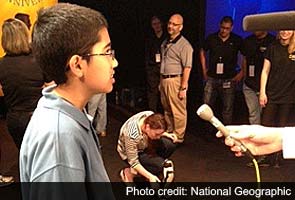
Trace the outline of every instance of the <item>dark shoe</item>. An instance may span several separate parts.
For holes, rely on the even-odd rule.
[[[260,156],[257,160],[257,165],[258,163],[259,167],[269,167],[271,165],[269,160],[267,156]],[[250,162],[246,164],[248,165],[246,166],[250,167],[254,167],[254,163],[252,162]]]

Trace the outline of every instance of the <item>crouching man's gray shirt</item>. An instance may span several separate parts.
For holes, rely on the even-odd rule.
[[[97,136],[86,113],[81,111],[68,102],[52,92],[55,86],[51,86],[43,90],[43,97],[40,99],[25,133],[21,147],[20,154],[20,176],[21,182],[102,182],[106,183],[110,181],[106,172],[103,162],[100,149],[100,144]],[[82,192],[86,199],[94,195],[86,188]],[[25,187],[26,190],[22,197],[32,195],[32,187]],[[105,194],[100,194],[100,199],[112,199],[112,195],[103,197]],[[104,193],[107,193],[106,188],[103,188]],[[43,193],[42,199],[47,199]],[[64,200],[64,196],[59,198]],[[74,193],[77,191],[70,191]]]

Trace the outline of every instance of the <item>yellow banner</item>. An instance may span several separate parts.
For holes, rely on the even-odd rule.
[[[43,7],[47,7],[55,4],[59,1],[57,0],[0,0],[0,26],[1,28],[3,23],[6,19],[14,17],[16,13],[24,13],[30,15],[31,24],[33,25],[36,19],[38,10]],[[0,41],[0,57],[4,56],[4,52],[3,50]],[[0,39],[2,35],[2,31],[0,27]]]

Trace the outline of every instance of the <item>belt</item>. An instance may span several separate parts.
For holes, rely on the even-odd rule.
[[[182,74],[178,74],[176,75],[162,75],[160,76],[164,79],[169,78],[182,77]]]

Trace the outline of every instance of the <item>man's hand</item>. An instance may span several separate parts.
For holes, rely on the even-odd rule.
[[[178,98],[182,100],[186,97],[187,89],[183,90],[180,90],[178,94]]]

